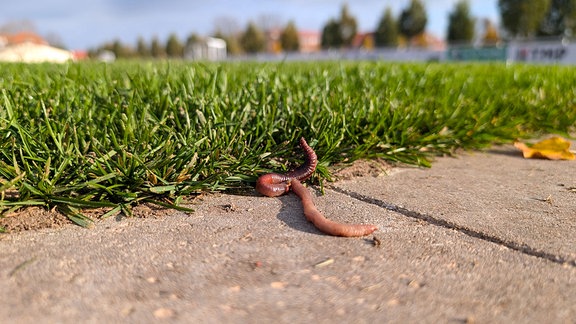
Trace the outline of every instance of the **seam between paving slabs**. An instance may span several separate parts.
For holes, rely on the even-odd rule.
[[[444,228],[457,231],[471,237],[493,243],[527,255],[537,257],[554,263],[576,267],[576,260],[568,259],[558,255],[537,249],[528,245],[512,241],[506,240],[496,236],[462,226],[452,222],[437,218],[433,216],[415,211],[381,200],[352,191],[331,185],[328,188],[357,200],[377,206],[400,214],[411,218],[427,222],[427,223]]]

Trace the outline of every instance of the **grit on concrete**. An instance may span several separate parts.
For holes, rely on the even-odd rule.
[[[408,322],[443,323],[574,322],[576,314],[576,185],[574,161],[525,160],[510,145],[488,151],[438,159],[431,169],[396,168],[387,176],[356,178],[331,184],[322,197],[315,189],[317,206],[327,217],[344,222],[375,223],[379,228],[375,235],[362,238],[340,238],[323,235],[303,219],[300,203],[294,195],[270,198],[253,195],[209,195],[194,206],[195,213],[172,212],[169,217],[100,220],[92,230],[73,226],[8,234],[0,236],[0,318],[15,323],[71,323],[160,322],[250,323],[263,322],[288,323],[403,323]]]

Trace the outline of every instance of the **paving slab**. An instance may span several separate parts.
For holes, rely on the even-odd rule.
[[[434,187],[444,177],[437,174],[446,163],[458,170],[468,170],[483,163],[474,160],[493,159],[498,168],[481,169],[486,180],[472,183],[478,194],[470,199],[480,199],[485,186],[497,181],[489,174],[507,166],[500,159],[514,158],[506,153],[478,153],[459,157],[439,159],[432,169],[412,169],[377,178],[368,177],[337,183],[321,197],[314,188],[316,205],[327,217],[344,222],[376,224],[380,229],[373,235],[362,238],[342,238],[323,235],[304,219],[299,200],[292,194],[273,199],[249,193],[242,195],[210,194],[194,204],[195,213],[187,214],[175,211],[164,217],[106,219],[90,230],[68,225],[62,228],[0,235],[0,318],[16,323],[89,323],[116,322],[289,323],[404,323],[408,322],[445,323],[573,322],[576,316],[576,265],[529,253],[489,238],[507,235],[506,240],[524,242],[569,259],[575,245],[562,242],[571,218],[560,218],[559,234],[536,221],[530,227],[525,215],[518,219],[525,232],[495,226],[497,203],[503,211],[510,209],[509,200],[493,197],[494,216],[452,227],[460,219],[453,215],[467,211],[469,218],[481,218],[492,213],[474,213],[470,206],[483,206],[479,203],[462,203],[458,196],[467,197],[466,183],[454,177],[453,186]],[[554,179],[538,182],[553,191],[538,191],[527,183],[505,182],[521,201],[556,210],[575,207],[560,199],[575,199],[576,194],[561,196],[562,189]],[[430,193],[446,193],[433,199],[427,199],[428,191],[405,190],[410,199],[400,200],[402,195],[388,191],[406,186],[430,188]],[[435,217],[449,220],[448,224],[414,216],[406,210],[423,216],[409,207]],[[409,174],[419,175],[419,185],[405,183]],[[477,226],[486,238],[458,226]],[[552,196],[552,203],[528,199]],[[545,238],[556,242],[539,240],[536,229],[541,229]],[[563,172],[569,171],[573,164],[560,163],[563,167]],[[563,178],[564,187],[571,186],[568,178]]]
[[[500,146],[488,151],[462,154],[455,157],[438,159],[431,169],[396,168],[385,178],[364,178],[341,182],[335,187],[357,194],[357,198],[370,197],[374,202],[411,212],[414,217],[418,217],[504,244],[532,254],[576,265],[576,161],[556,161],[537,159],[524,159],[521,153],[512,146]]]

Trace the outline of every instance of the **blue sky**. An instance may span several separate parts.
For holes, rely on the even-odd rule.
[[[9,1],[4,0],[0,12],[0,26],[16,21],[29,20],[41,35],[57,34],[65,46],[71,49],[86,49],[98,46],[107,41],[118,39],[126,43],[135,44],[139,35],[148,40],[155,36],[164,41],[170,33],[176,33],[183,41],[192,31],[202,35],[208,35],[214,31],[217,23],[224,21],[234,21],[243,30],[250,19],[257,22],[263,20],[283,26],[290,20],[294,21],[299,29],[320,30],[330,18],[337,18],[344,1],[335,0],[150,0],[20,0]],[[350,13],[355,16],[359,24],[360,31],[369,31],[374,29],[384,12],[385,8],[389,6],[396,16],[409,4],[410,0],[348,0]],[[448,15],[458,0],[424,0],[428,15],[427,30],[444,39]],[[498,23],[499,18],[497,0],[470,0],[472,15],[479,18],[489,18]]]

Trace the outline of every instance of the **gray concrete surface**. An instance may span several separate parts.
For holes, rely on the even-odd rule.
[[[0,318],[10,323],[144,323],[148,322],[203,323],[335,323],[511,323],[574,323],[576,319],[576,182],[574,161],[525,160],[509,146],[489,151],[438,159],[431,169],[395,169],[387,176],[357,178],[332,184],[324,196],[316,195],[317,206],[327,217],[345,222],[375,223],[380,228],[374,236],[363,238],[340,238],[323,235],[304,219],[298,199],[292,195],[270,198],[253,195],[209,195],[195,205],[196,213],[172,212],[170,216],[153,218],[107,219],[88,230],[70,226],[58,229],[0,235]]]

